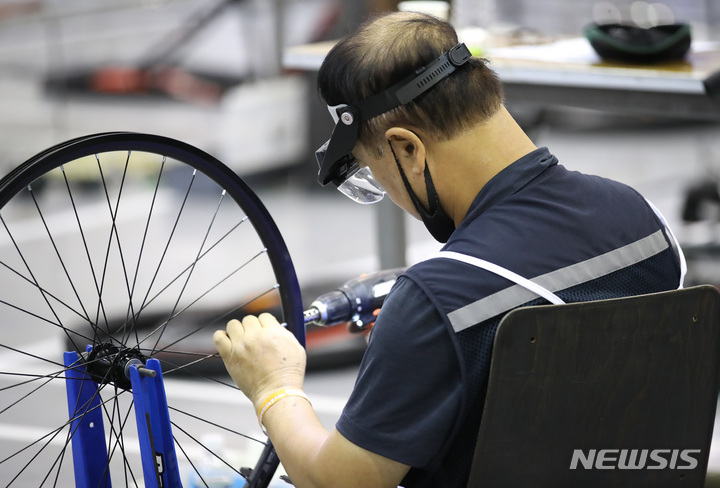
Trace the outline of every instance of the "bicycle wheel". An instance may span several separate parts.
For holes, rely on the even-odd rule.
[[[130,388],[121,366],[131,357],[160,360],[183,486],[217,486],[218,478],[234,482],[244,477],[249,488],[269,486],[279,462],[270,442],[262,435],[250,403],[229,380],[212,344],[212,333],[233,317],[269,310],[279,316],[304,346],[304,327],[300,292],[292,263],[280,233],[260,200],[235,173],[211,156],[182,142],[153,135],[116,132],[87,136],[62,143],[31,158],[0,181],[0,308],[3,318],[0,349],[0,478],[9,486],[73,486],[72,432],[67,405],[63,351],[76,351],[99,386],[108,459],[107,472],[116,486],[143,486]]]

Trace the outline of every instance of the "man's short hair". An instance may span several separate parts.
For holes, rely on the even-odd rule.
[[[450,24],[433,16],[412,12],[396,12],[370,20],[362,25],[356,33],[340,41],[328,54],[318,73],[318,92],[328,105],[347,104],[352,106],[359,101],[386,89],[418,69],[432,62],[458,43],[457,33]],[[384,133],[389,127],[401,125],[425,131],[439,140],[447,140],[490,118],[503,104],[503,87],[496,74],[486,66],[486,59],[474,58],[425,93],[408,103],[363,123],[360,128],[359,141],[369,148],[375,148],[378,155],[382,155],[385,144]]]

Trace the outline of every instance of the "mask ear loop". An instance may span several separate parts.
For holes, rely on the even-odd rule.
[[[426,187],[428,195],[428,210],[425,209],[412,188],[401,166],[390,141],[388,140],[389,145],[404,184],[409,195],[415,207],[420,213],[430,217],[434,216],[440,207],[439,196],[436,192],[426,160],[425,165],[424,174]]]
[[[424,172],[426,188],[428,196],[428,200],[429,208],[430,215],[435,215],[440,207],[439,196],[434,186],[429,169],[429,167],[425,159],[425,167]]]

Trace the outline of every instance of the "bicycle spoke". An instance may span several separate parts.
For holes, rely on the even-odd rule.
[[[62,469],[63,464],[66,458],[65,457],[66,452],[67,454],[67,449],[63,449],[60,454],[60,461],[57,468],[56,473],[55,479],[53,483],[53,487],[56,488],[58,485],[60,481],[60,476]]]
[[[177,229],[178,224],[186,204],[196,177],[196,171],[193,171],[192,177],[186,189],[181,206],[180,207],[174,222],[172,230],[169,236],[162,254],[155,268],[152,280],[151,280],[146,293],[141,303],[140,310],[143,310],[148,302],[147,301],[148,298],[162,266],[173,238]],[[160,294],[158,293],[156,297]]]
[[[80,313],[67,303],[42,287],[40,291],[59,303],[82,319],[85,320],[92,325],[92,321],[87,316]],[[0,265],[4,267],[19,277],[24,281],[34,286],[36,284],[16,270],[0,260]],[[15,309],[37,317],[37,316],[28,310],[20,307],[18,307],[4,301],[0,300],[0,302]],[[61,327],[63,327],[59,324],[52,324]]]
[[[44,301],[47,305],[58,323],[62,323],[55,310],[50,303],[46,294],[42,292],[42,288],[35,277],[25,257],[19,247],[14,237],[7,226],[3,217],[0,214],[0,221],[5,229],[12,242],[14,247],[24,264],[31,278],[32,282],[39,291],[40,291]],[[74,346],[74,341],[65,328],[63,326],[63,329],[68,339]]]
[[[106,326],[108,322],[102,301],[102,292],[98,282],[98,280],[91,256],[86,235],[85,236],[84,228],[81,222],[78,210],[73,193],[70,186],[64,165],[60,166],[66,190],[69,198],[79,233],[82,241],[93,282],[98,298],[98,306],[94,323],[97,324],[101,310]]]
[[[189,412],[172,407],[168,406],[169,410],[170,410],[189,417],[204,423],[205,424],[217,428],[221,430],[246,439],[255,442],[264,446],[268,443],[247,435],[239,432],[230,428],[189,413]]]
[[[149,300],[145,302],[138,312],[138,315],[148,306],[153,302],[164,292],[168,289],[189,270],[203,258],[212,248],[211,248],[190,264],[185,267],[156,294]],[[217,283],[196,299],[190,306],[194,304],[219,286],[231,276],[239,271],[249,264],[259,256],[267,252],[267,249],[264,249],[251,258],[232,273]],[[246,221],[248,217],[245,217],[242,221],[237,224],[218,241],[213,246],[213,247],[217,245],[228,235],[242,223]],[[143,340],[138,341],[138,345],[144,343],[147,338],[159,330],[160,328],[165,326],[167,322],[163,322],[160,326],[149,334]],[[137,320],[138,316],[133,318]],[[147,294],[145,298],[147,299]]]
[[[90,322],[90,319],[73,281],[72,281],[66,265],[59,251],[56,243],[48,226],[44,215],[36,199],[34,192],[30,190],[31,197],[40,219],[54,250],[68,283],[73,291],[83,312],[84,313],[80,316]]]
[[[126,264],[116,220],[119,209],[130,159],[131,151],[128,151],[116,201],[115,202],[114,209],[111,203],[106,181],[101,167],[99,155],[95,155],[103,186],[112,223],[106,256],[105,269],[107,268],[107,262],[113,237],[116,245],[119,258],[128,299],[128,308],[130,316],[135,316],[133,304],[133,291],[128,276],[128,272]],[[125,337],[124,331],[121,331],[121,337]],[[122,343],[125,344],[127,341],[123,339]],[[103,283],[104,281],[104,273],[103,275]],[[135,328],[132,329],[137,332]]]
[[[28,393],[22,396],[1,410],[0,411],[0,415],[4,414],[4,413],[28,398],[38,391],[44,386],[48,384],[52,380],[48,378],[48,381],[39,385]]]
[[[58,470],[56,476],[56,485],[57,483],[57,477],[59,477],[59,471],[60,467],[59,465],[63,460],[68,447],[71,441],[72,435],[71,429],[68,429],[68,433],[65,442],[65,448],[61,450],[57,456],[56,456],[55,460],[48,471],[41,485],[45,482],[52,473],[53,468],[58,464]]]
[[[79,417],[72,417],[65,423],[58,428],[33,442],[24,448],[16,452],[4,460],[0,461],[1,464],[19,454],[41,442],[48,437],[49,437],[36,453],[16,475],[10,482],[8,485],[9,486],[32,464],[45,449],[49,447],[54,440],[65,428],[70,426],[74,420],[82,421],[85,415],[90,412],[103,405],[105,403],[101,403],[101,405],[97,407],[87,409],[82,412]],[[60,457],[69,446],[72,438],[79,425],[79,421],[74,430],[69,428],[64,445],[64,447],[61,451]]]
[[[219,379],[212,376],[203,374],[198,372],[191,369],[183,369],[188,366],[178,366],[163,360],[162,363],[167,364],[176,368],[168,371],[168,374],[181,370],[185,373],[199,379],[224,387],[236,390],[238,390],[236,385]],[[217,357],[214,353],[211,357]]]
[[[0,343],[0,347],[40,361],[55,366],[60,366],[62,369],[56,372],[44,374],[14,373],[12,372],[0,372],[0,375],[28,377],[32,379],[21,383],[17,383],[6,387],[0,388],[0,392],[28,384],[41,379],[46,379],[66,381],[82,381],[84,380],[73,378],[67,378],[62,375],[67,371],[75,368],[70,367],[66,367],[62,364],[12,347]],[[89,365],[93,364],[93,361],[85,361],[83,365]]]
[[[154,189],[151,203],[149,208],[139,252],[134,274],[130,295],[131,297],[126,316],[125,323],[127,324],[131,317],[136,317],[132,304],[136,286],[141,263],[151,221],[156,202],[164,168],[167,160],[166,156],[163,156],[162,159]],[[135,328],[135,339],[138,344],[140,341],[137,330]]]
[[[197,475],[200,480],[204,484],[206,488],[209,488],[209,486],[198,469],[193,462],[181,444],[177,440],[173,435],[173,437],[176,447],[178,447],[184,457],[188,462],[193,470]]]
[[[156,332],[165,328],[169,322],[178,316],[200,300],[222,283],[239,271],[252,261],[252,259],[241,266],[220,281],[219,281],[217,285],[206,291],[185,307],[155,329],[149,334],[145,340],[141,341],[140,345],[144,342]],[[229,316],[233,312],[246,306],[258,299],[277,289],[278,285],[276,284],[270,289],[265,291],[248,301],[228,312],[220,316],[218,319]],[[203,329],[206,326],[202,325],[187,335],[173,342],[165,347],[171,347],[186,338]],[[165,349],[156,350],[158,340],[155,345],[151,350],[152,354],[155,354],[164,350]],[[257,254],[256,257],[262,254],[262,252]]]
[[[200,357],[190,362],[181,365],[175,364],[167,360],[163,360],[160,362],[164,365],[169,365],[173,367],[163,373],[166,376],[170,374],[188,370],[189,373],[194,375],[199,378],[206,379],[205,376],[194,372],[190,368],[209,359],[216,358],[220,358],[218,353],[212,354],[200,355]]]
[[[58,427],[2,460],[0,462],[2,464],[25,451],[42,442],[49,437],[31,459],[15,476],[8,486],[13,483],[54,440],[65,428],[70,426],[76,420],[81,421],[87,413],[89,413],[102,406],[105,402],[101,402],[97,407],[88,408],[81,412],[79,416],[72,416],[69,420]],[[68,435],[63,447],[67,448],[74,433],[73,429],[69,429]],[[100,394],[98,389],[94,396]],[[114,399],[109,399],[106,401],[111,401]],[[92,400],[90,398],[88,405]]]
[[[34,461],[51,443],[64,428],[64,427],[59,428],[25,447],[21,451],[17,451],[16,453],[0,462],[1,465],[6,461],[32,447],[36,444],[42,441],[45,437],[52,436],[47,441],[31,459],[26,464],[9,482],[6,486],[9,487],[17,480]]]
[[[114,236],[117,243],[120,260],[126,285],[128,288],[127,279],[127,273],[123,255],[117,232],[116,219],[117,207],[123,190],[127,168],[127,162],[129,161],[130,151],[128,154],[119,190],[115,211],[113,211],[112,205],[108,191],[107,185],[100,160],[99,155],[95,154],[98,170],[104,193],[105,199],[111,219],[110,235],[108,237],[100,284],[100,293],[98,299],[98,311],[102,304],[103,294],[105,287],[109,261],[109,257],[111,252],[113,239]],[[99,319],[96,316],[96,321]]]
[[[222,457],[217,454],[210,449],[203,443],[199,441],[193,436],[184,429],[175,423],[171,422],[172,426],[194,441],[200,447],[210,454],[216,459],[236,473],[241,476],[243,475],[239,470],[235,468],[230,464]]]
[[[86,337],[80,334],[65,327],[61,324],[50,320],[41,316],[30,311],[0,299],[0,303],[30,316],[39,320],[50,324],[57,328],[62,329],[64,333],[69,334],[71,333],[92,342],[92,339]],[[0,344],[0,346],[1,347],[4,345]]]
[[[186,279],[170,313],[170,319],[169,317],[165,325],[174,317],[175,313],[194,271],[210,232],[213,226],[223,200],[226,194],[226,190],[223,190],[212,217],[205,232],[202,242],[199,247],[197,254],[189,271]],[[155,350],[164,332],[165,328],[163,328],[160,332],[152,349]]]
[[[113,404],[113,414],[110,418],[111,434],[108,439],[108,446],[107,450],[108,454],[108,469],[117,449],[119,449],[124,466],[124,470],[126,477],[126,486],[127,484],[127,475],[128,473],[137,487],[137,483],[134,473],[128,462],[125,449],[124,438],[122,433],[125,429],[126,424],[131,416],[134,402],[131,401],[123,418],[121,419],[119,409],[115,412],[115,408],[120,406],[116,400]],[[117,431],[115,431],[115,422],[114,424],[115,413],[117,413],[118,423]],[[119,396],[117,394],[115,401]]]
[[[12,389],[22,387],[37,381],[44,379],[66,381],[81,381],[83,380],[65,378],[61,376],[47,375],[36,375],[24,373],[20,373],[0,372],[0,375],[4,376],[27,377],[31,378],[31,379],[20,383],[16,383],[2,388],[0,388],[0,392],[12,390]]]

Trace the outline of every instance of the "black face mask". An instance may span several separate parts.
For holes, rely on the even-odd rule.
[[[441,243],[446,243],[456,228],[453,221],[444,210],[441,205],[430,174],[426,160],[424,172],[426,187],[428,195],[429,209],[425,209],[417,197],[410,185],[395,153],[390,143],[390,148],[407,191],[426,228],[435,239]]]

